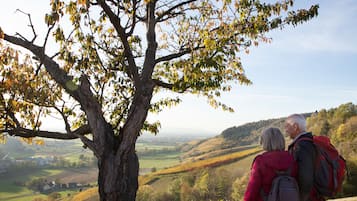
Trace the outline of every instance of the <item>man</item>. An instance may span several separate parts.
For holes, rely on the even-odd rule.
[[[288,116],[285,122],[285,131],[290,137],[293,141],[288,148],[289,152],[292,154],[298,165],[298,182],[300,190],[300,197],[301,201],[324,201],[324,199],[316,193],[314,186],[314,167],[316,155],[315,147],[312,141],[304,140],[298,140],[301,138],[313,138],[312,132],[306,132],[306,121],[304,116],[300,114],[293,114]]]

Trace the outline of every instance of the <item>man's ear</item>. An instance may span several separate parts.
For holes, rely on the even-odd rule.
[[[293,123],[293,125],[292,125],[295,131],[299,131],[299,127],[297,123]]]

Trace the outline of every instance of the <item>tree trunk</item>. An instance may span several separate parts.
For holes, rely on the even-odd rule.
[[[98,180],[100,200],[103,201],[135,201],[136,197],[136,193],[138,188],[138,181],[139,163],[138,158],[135,152],[135,148],[126,153],[123,153],[118,164],[118,158],[112,153],[108,152],[102,158],[98,160],[99,173]]]
[[[103,120],[98,122],[98,118],[94,118],[91,125],[97,132],[98,140],[96,140],[97,146],[101,148],[98,158],[98,163],[99,173],[98,180],[100,200],[103,201],[135,201],[138,188],[139,162],[135,150],[135,145],[137,137],[142,127],[147,116],[154,87],[154,83],[150,81],[150,84],[145,85],[135,96],[131,107],[129,111],[128,118],[118,135],[114,134],[112,127]],[[94,113],[91,117],[95,117]]]

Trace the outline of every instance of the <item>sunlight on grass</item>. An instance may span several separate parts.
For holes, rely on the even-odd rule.
[[[79,193],[78,194],[74,196],[72,200],[75,201],[92,201],[99,200],[98,189],[96,186],[95,188],[91,188]]]
[[[259,146],[258,148],[255,148],[246,150],[239,152],[234,153],[212,158],[205,160],[193,162],[184,163],[184,164],[170,168],[159,171],[153,174],[157,175],[170,174],[189,171],[197,168],[208,167],[212,167],[232,162],[240,159],[247,156],[258,152],[262,150]]]

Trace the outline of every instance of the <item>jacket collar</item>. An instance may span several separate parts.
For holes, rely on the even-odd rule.
[[[293,141],[289,144],[289,147],[293,145],[299,138],[304,137],[312,137],[312,136],[311,132],[305,132],[307,131],[303,132],[296,136]]]

